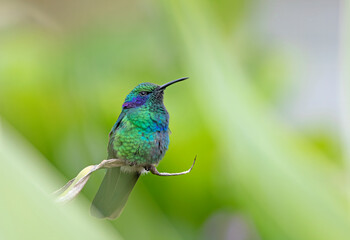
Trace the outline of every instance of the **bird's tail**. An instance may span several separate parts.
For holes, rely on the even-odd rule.
[[[114,168],[108,169],[100,187],[93,201],[91,208],[91,214],[96,217],[101,218],[105,218],[114,219],[118,217],[121,213],[131,192],[137,181],[140,175],[140,172],[123,172],[119,166],[118,168]]]

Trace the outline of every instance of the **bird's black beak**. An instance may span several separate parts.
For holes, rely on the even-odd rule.
[[[179,78],[181,79],[174,80],[163,85],[158,88],[159,92],[161,90],[163,90],[169,86],[175,83],[186,80],[187,79],[189,78],[187,77],[183,77],[185,78]]]

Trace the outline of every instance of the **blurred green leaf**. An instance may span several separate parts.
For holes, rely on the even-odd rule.
[[[42,157],[4,122],[0,122],[0,157],[2,165],[0,172],[0,189],[2,196],[0,199],[0,203],[3,207],[0,219],[0,230],[2,239],[14,240],[19,239],[120,239],[120,237],[116,230],[112,229],[108,226],[94,220],[88,215],[88,208],[85,201],[81,201],[77,204],[64,207],[54,203],[53,197],[49,194],[58,183],[59,175],[53,168],[43,161]]]
[[[269,239],[325,239],[347,239],[350,234],[350,227],[344,193],[332,180],[335,169],[329,165],[317,160],[325,158],[306,141],[288,130],[278,122],[269,107],[259,96],[256,89],[248,83],[245,74],[240,69],[235,58],[226,52],[228,47],[219,27],[214,30],[207,26],[220,26],[209,9],[198,1],[173,1],[164,4],[179,31],[181,39],[185,40],[186,48],[183,53],[187,56],[186,66],[191,70],[194,79],[193,83],[200,103],[203,107],[203,111],[210,109],[209,119],[212,124],[212,130],[225,153],[220,156],[223,171],[226,172],[226,189],[231,189],[230,193],[233,198],[238,199],[243,209],[250,213],[264,238]],[[177,15],[172,11],[177,8]]]

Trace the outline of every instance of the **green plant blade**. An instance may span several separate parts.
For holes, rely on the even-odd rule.
[[[13,240],[22,239],[52,239],[56,240],[69,239],[120,239],[119,234],[109,226],[95,220],[89,216],[88,205],[79,198],[78,204],[71,204],[63,206],[55,203],[51,193],[53,189],[59,185],[59,175],[49,166],[44,163],[39,155],[19,136],[6,124],[3,121],[0,126],[0,157],[1,161],[0,176],[0,187],[1,195],[0,202],[2,209],[0,220],[0,227],[1,239]]]

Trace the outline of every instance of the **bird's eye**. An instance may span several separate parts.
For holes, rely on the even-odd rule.
[[[143,92],[140,92],[140,95],[144,96],[148,94],[149,93],[145,91],[141,91]]]

